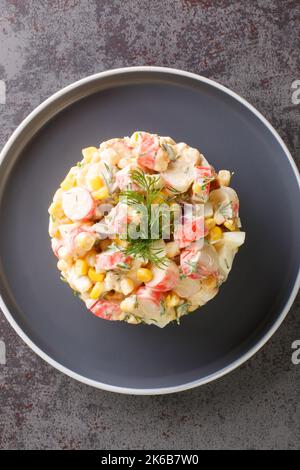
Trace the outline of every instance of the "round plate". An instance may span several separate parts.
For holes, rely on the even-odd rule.
[[[55,94],[36,109],[17,129],[2,152],[0,172],[0,241],[1,307],[8,320],[29,346],[44,359],[63,372],[87,384],[117,392],[141,394],[169,393],[194,387],[219,377],[241,364],[258,350],[273,334],[288,312],[299,287],[300,194],[298,173],[288,150],[270,124],[250,105],[237,95],[215,82],[187,72],[157,67],[135,67],[101,73],[82,80]],[[72,293],[71,289],[60,281],[55,259],[50,248],[47,209],[53,194],[69,168],[81,158],[81,149],[118,136],[130,135],[134,130],[143,130],[169,136],[199,149],[216,169],[229,169],[234,171],[233,185],[240,197],[243,228],[246,232],[246,243],[239,251],[228,280],[221,288],[217,297],[202,308],[183,319],[180,326],[171,325],[162,330],[154,326],[132,326],[125,323],[104,321],[93,316]]]

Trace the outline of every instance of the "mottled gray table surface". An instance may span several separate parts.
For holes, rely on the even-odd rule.
[[[284,139],[296,161],[300,162],[299,122],[300,106],[292,103],[292,83],[300,77],[300,0],[256,0],[251,2],[230,0],[126,0],[51,0],[0,0],[0,79],[7,83],[6,105],[0,104],[0,147],[28,113],[43,100],[62,87],[84,76],[107,69],[132,65],[163,65],[192,71],[216,80],[242,95],[267,117]],[[8,363],[0,366],[0,448],[9,449],[51,448],[68,449],[125,449],[130,448],[175,449],[300,448],[300,367],[291,363],[291,343],[300,337],[299,296],[289,315],[271,341],[253,358],[237,370],[214,383],[183,393],[166,396],[142,397],[126,396],[100,391],[76,382],[55,370],[39,359],[18,337],[0,313],[0,339],[6,343]]]

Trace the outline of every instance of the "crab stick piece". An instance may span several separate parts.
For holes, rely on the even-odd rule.
[[[123,251],[119,250],[111,250],[109,249],[96,256],[96,271],[109,271],[115,269],[130,269],[130,267],[132,260],[131,256],[127,256]]]
[[[155,135],[151,135],[147,133],[140,133],[137,149],[138,154],[137,161],[138,165],[152,170],[159,171],[164,171],[168,168],[169,158],[168,154],[160,145],[159,138]]]
[[[91,195],[87,189],[82,187],[74,187],[64,193],[62,197],[62,206],[65,214],[70,220],[76,221],[88,219],[92,217],[94,213],[95,207],[95,203]]]
[[[153,266],[151,270],[153,275],[152,280],[144,284],[147,286],[158,291],[164,292],[173,289],[176,285],[179,279],[179,270],[177,265],[172,261],[168,260],[167,264],[161,267],[157,266]]]
[[[120,315],[121,315],[122,311],[121,311],[119,303],[110,301],[103,299],[99,299],[93,306],[89,308],[92,313],[96,316],[103,319],[108,320],[118,320]]]

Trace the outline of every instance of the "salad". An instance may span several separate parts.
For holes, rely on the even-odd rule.
[[[95,316],[108,320],[120,320],[133,324],[154,324],[162,328],[172,321],[177,321],[215,297],[220,286],[227,278],[239,247],[244,243],[245,233],[240,230],[239,201],[236,191],[230,187],[232,174],[227,170],[221,170],[217,173],[200,152],[184,143],[177,143],[169,137],[163,137],[145,132],[134,132],[131,137],[115,138],[102,143],[99,147],[89,147],[82,150],[83,159],[72,167],[54,195],[49,211],[50,216],[49,227],[52,249],[58,260],[57,265],[62,278]]]

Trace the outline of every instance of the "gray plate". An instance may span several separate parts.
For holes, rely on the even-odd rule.
[[[80,81],[56,94],[34,111],[19,127],[3,150],[0,177],[0,209],[1,307],[11,324],[32,349],[58,369],[86,383],[113,391],[143,394],[166,393],[190,388],[217,378],[242,363],[264,344],[282,321],[293,301],[299,286],[300,193],[297,170],[286,148],[275,131],[258,112],[238,96],[216,83],[190,73],[151,67],[139,67],[102,73]],[[228,281],[221,289],[219,295],[206,306],[182,320],[181,326],[171,325],[162,330],[156,327],[136,326],[95,318],[60,280],[47,231],[48,219],[47,208],[54,192],[68,169],[81,158],[80,148],[99,143],[112,137],[127,135],[138,129],[168,135],[200,149],[217,169],[227,168],[235,172],[233,183],[240,197],[243,226],[247,233],[246,244],[241,248]]]

